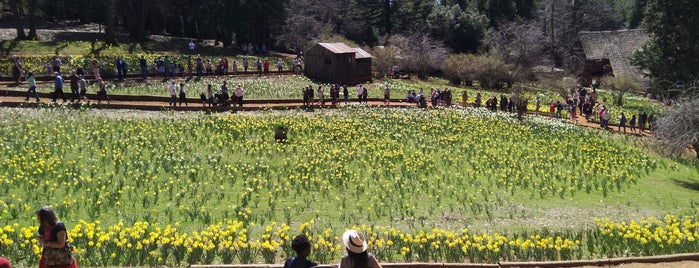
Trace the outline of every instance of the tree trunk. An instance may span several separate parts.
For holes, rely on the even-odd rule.
[[[80,23],[85,24],[89,23],[89,13],[90,11],[88,1],[90,0],[79,0],[78,3],[78,14],[80,22]]]
[[[125,5],[125,13],[126,19],[130,22],[128,25],[130,32],[131,37],[140,42],[146,40],[146,24],[148,15],[150,11],[152,5],[152,1],[129,0],[121,2]]]
[[[117,44],[116,35],[115,30],[116,32],[116,25],[114,16],[115,10],[115,0],[106,0],[106,20],[105,37],[104,41],[108,44]]]
[[[20,12],[19,7],[22,3],[21,4],[21,0],[10,0],[9,2],[9,6],[11,10],[13,19],[15,20],[15,25],[17,34],[16,37],[17,40],[23,40],[27,39],[27,37],[24,31],[23,25],[23,21],[21,20],[21,16]]]
[[[38,37],[36,29],[36,21],[35,10],[39,8],[38,5],[37,0],[30,0],[28,1],[29,25],[29,34],[28,39],[31,40],[38,40]]]
[[[384,25],[386,32],[386,34],[391,35],[392,33],[392,23],[391,19],[392,15],[391,6],[391,0],[384,0]]]
[[[694,145],[693,143],[693,149],[694,147],[695,154],[698,160],[699,160],[699,143],[695,143]]]

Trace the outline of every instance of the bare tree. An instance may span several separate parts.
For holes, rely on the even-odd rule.
[[[655,126],[650,125],[656,129],[656,134],[662,138],[664,144],[669,151],[676,154],[681,154],[687,151],[687,148],[690,146],[694,149],[696,156],[699,160],[699,94],[697,90],[699,86],[699,81],[695,81],[688,89],[685,97],[679,100],[671,108],[658,122]]]
[[[433,39],[428,35],[423,33],[417,33],[407,37],[400,35],[394,35],[390,37],[387,45],[395,46],[398,50],[398,57],[400,60],[400,65],[405,69],[411,72],[417,73],[418,77],[422,79],[426,78],[428,73],[438,70],[450,52],[440,41]]]
[[[513,22],[501,23],[497,30],[494,31],[487,37],[486,42],[492,54],[500,55],[506,63],[519,66],[530,67],[537,64],[540,64],[544,54],[544,45],[545,35],[542,28],[533,21],[511,21]]]

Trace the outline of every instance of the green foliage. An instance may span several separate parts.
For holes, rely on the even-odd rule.
[[[637,82],[630,77],[626,76],[616,76],[612,77],[605,77],[601,82],[605,88],[609,89],[613,92],[614,100],[614,104],[618,106],[623,106],[624,95],[630,92],[637,92],[642,90],[642,86]]]
[[[474,52],[478,49],[483,38],[488,21],[487,17],[478,13],[478,12],[471,8],[462,9],[459,5],[455,4],[451,6],[441,5],[435,7],[427,19],[427,27],[433,36],[444,41],[447,46],[458,52]]]
[[[648,42],[638,51],[634,54],[633,63],[650,72],[654,88],[663,95],[676,95],[677,92],[667,92],[673,85],[689,83],[696,80],[699,75],[699,48],[696,44],[696,40],[699,40],[699,25],[695,22],[699,21],[699,2],[691,0],[668,1],[660,0],[649,0],[643,22],[643,27],[650,35]]]

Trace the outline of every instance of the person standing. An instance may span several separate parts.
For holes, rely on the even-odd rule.
[[[80,96],[83,101],[87,101],[87,96],[86,98],[87,90],[87,83],[83,75],[80,75],[79,78],[80,78],[79,82],[80,88]]]
[[[262,63],[261,59],[258,58],[256,61],[256,65],[257,71],[258,76],[262,74]]]
[[[21,79],[23,70],[22,68],[22,63],[17,55],[14,55],[12,59],[12,72],[13,78],[15,82],[15,86],[19,86],[20,82],[20,77]]]
[[[235,94],[239,107],[243,107],[243,98],[244,94],[243,89],[241,84],[238,84]]]
[[[184,101],[185,105],[185,106],[189,106],[188,105],[186,97],[186,91],[184,83],[180,83],[179,96],[179,106],[181,106]]]
[[[176,105],[177,97],[177,93],[176,86],[174,80],[171,80],[171,82],[169,86],[169,93],[171,97],[171,99],[169,103],[171,106],[175,106]]]
[[[266,74],[270,73],[269,72],[270,63],[268,59],[265,59],[263,63],[264,73]]]
[[[45,206],[35,212],[39,225],[37,237],[41,246],[46,253],[46,249],[60,249],[67,246],[68,236],[67,229],[63,222],[59,221],[53,210],[49,206]],[[74,257],[70,263],[71,264],[59,266],[49,266],[52,268],[77,268],[77,266]],[[44,254],[42,254],[39,264],[39,268],[48,268]]]
[[[362,98],[365,104],[368,104],[368,89],[365,87],[363,87],[363,93]]]
[[[74,100],[80,101],[79,86],[79,78],[74,71],[71,71],[71,75],[69,76],[71,91],[71,102],[74,102]]]
[[[194,40],[190,40],[190,41],[188,44],[189,52],[192,56],[195,52],[195,45]]]
[[[101,79],[100,72],[100,68],[99,63],[97,59],[93,59],[92,64],[92,69],[93,75],[96,80],[100,80]]]
[[[390,104],[390,89],[388,84],[385,84],[384,93],[384,104],[387,106],[391,105]]]
[[[279,58],[277,63],[278,71],[279,72],[281,73],[283,68],[283,62],[281,58]]]
[[[361,84],[357,87],[358,104],[362,102],[362,98],[364,93],[364,89],[365,90]]]
[[[233,61],[232,68],[233,74],[237,74],[238,70],[238,66],[236,61]]]
[[[40,102],[40,99],[38,94],[36,90],[36,81],[34,76],[32,72],[29,72],[27,75],[27,82],[29,83],[29,87],[26,93],[26,101],[29,101],[30,93],[32,93],[33,92],[36,99],[36,102]]]
[[[122,70],[123,72],[123,68],[122,64],[123,64],[121,57],[117,57],[115,61],[115,66],[117,70],[117,80],[121,80],[123,79],[123,75]]]
[[[243,64],[244,73],[247,73],[249,64],[248,60],[246,59],[247,58],[243,59],[242,66]]]
[[[54,56],[53,63],[53,71],[55,72],[59,72],[60,74],[61,70],[62,62],[58,56]]]
[[[54,87],[53,102],[55,103],[58,96],[60,93],[62,100],[63,98],[63,103],[64,102],[68,101],[63,91],[63,88],[64,80],[61,75],[57,72],[54,72],[55,78],[54,83]]]
[[[323,107],[324,105],[324,92],[322,88],[322,86],[319,86],[317,90],[317,92],[319,99],[318,104],[319,102],[320,107]]]
[[[107,100],[108,104],[110,104],[110,98],[108,95],[105,82],[101,79],[99,79],[98,82],[99,89],[98,94],[98,103],[99,105],[103,97]]]
[[[381,264],[378,261],[375,256],[367,252],[367,244],[363,236],[357,230],[349,230],[342,234],[342,240],[346,250],[346,254],[342,258],[338,268],[382,268]]]
[[[346,85],[344,86],[343,87],[343,95],[345,103],[346,104],[350,103],[349,102],[349,100],[348,89]]]
[[[465,108],[467,107],[468,99],[468,94],[466,90],[465,89],[462,93],[462,107]]]
[[[147,80],[148,68],[148,66],[147,61],[143,55],[142,55],[139,61],[139,63],[141,71],[142,78],[144,82]]]

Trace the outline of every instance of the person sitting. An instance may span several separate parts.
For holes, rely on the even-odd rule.
[[[347,230],[342,237],[347,254],[343,256],[338,267],[341,268],[382,268],[375,256],[367,252],[367,244],[362,235],[355,230]]]
[[[408,90],[406,93],[406,102],[411,103],[415,102],[415,98]]]
[[[295,257],[289,258],[285,261],[284,268],[308,268],[313,267],[318,265],[318,264],[307,259],[311,252],[312,246],[309,240],[306,235],[300,234],[293,239],[292,244],[292,249],[296,252],[297,256]]]

